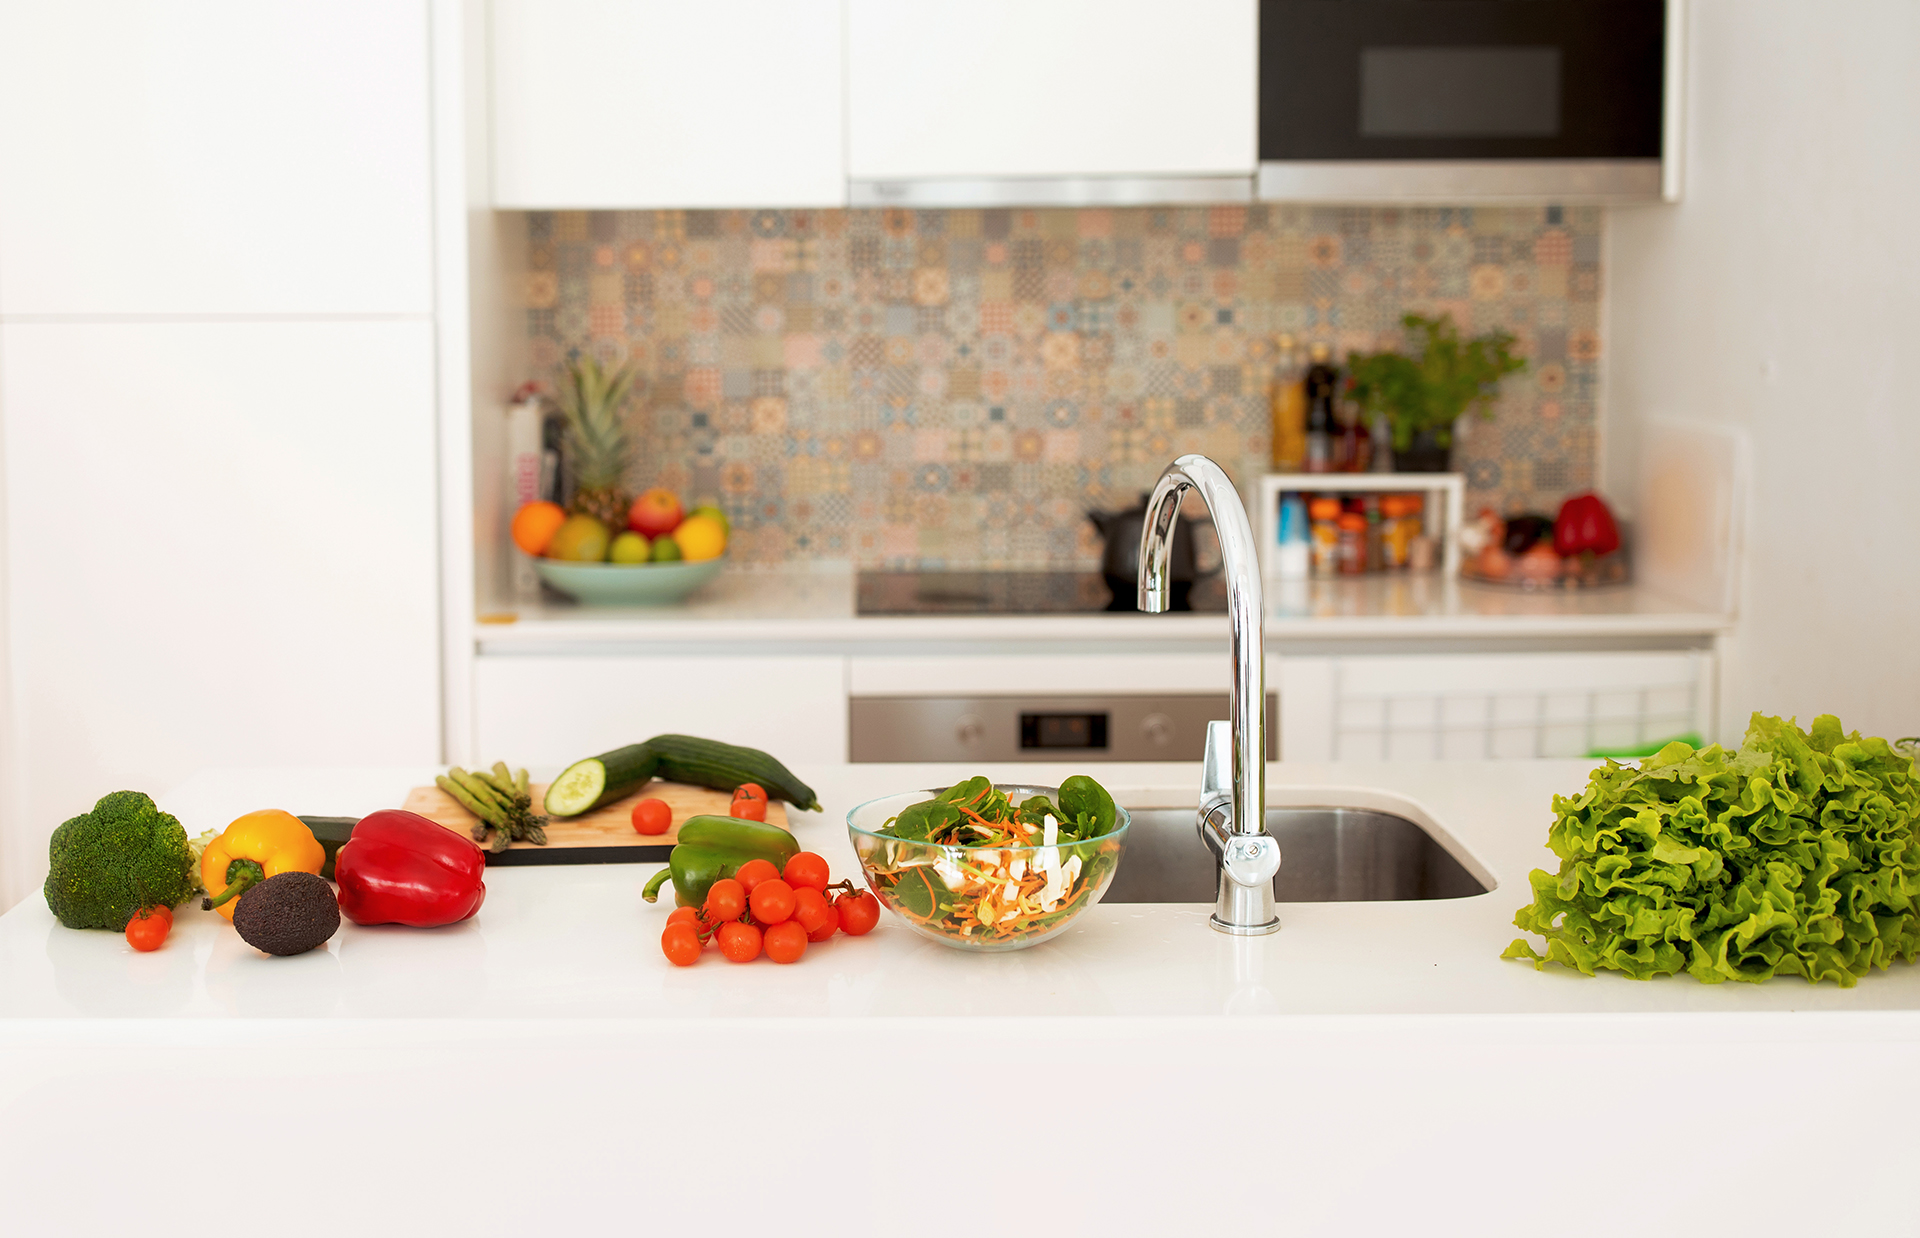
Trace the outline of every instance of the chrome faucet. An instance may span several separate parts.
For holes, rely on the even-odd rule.
[[[1161,475],[1149,499],[1139,555],[1138,606],[1143,613],[1162,613],[1169,605],[1169,553],[1179,509],[1188,489],[1197,490],[1211,513],[1219,539],[1231,627],[1232,665],[1230,721],[1209,723],[1196,830],[1220,864],[1216,907],[1210,922],[1215,930],[1236,935],[1263,935],[1279,930],[1271,882],[1281,863],[1279,844],[1264,830],[1265,705],[1262,583],[1253,535],[1244,506],[1227,474],[1209,458],[1191,453],[1174,460]]]

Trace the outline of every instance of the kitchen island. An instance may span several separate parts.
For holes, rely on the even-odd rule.
[[[1901,1213],[1920,1085],[1920,968],[1898,965],[1847,990],[1784,978],[1759,986],[1581,977],[1500,960],[1531,867],[1552,864],[1543,846],[1551,795],[1580,787],[1586,762],[1272,766],[1269,802],[1408,804],[1492,891],[1473,898],[1411,903],[1283,904],[1278,935],[1238,940],[1208,930],[1205,906],[1104,904],[1085,912],[1057,939],[1011,955],[970,956],[918,938],[889,916],[865,939],[834,938],[797,964],[667,966],[656,944],[668,908],[638,899],[655,864],[493,869],[481,914],[444,930],[343,927],[324,950],[284,960],[256,954],[212,914],[184,910],[164,950],[141,957],[113,933],[61,930],[36,897],[0,918],[1,1214],[32,1232],[103,1232],[133,1198],[171,1193],[182,1159],[115,1164],[109,1189],[88,1189],[87,1139],[159,1112],[241,1135],[247,1126],[212,1116],[223,1100],[262,1089],[326,1160],[407,1167],[356,1185],[356,1213],[401,1217],[419,1180],[471,1181],[436,1208],[436,1232],[524,1232],[614,1215],[680,1225],[757,1200],[822,1200],[791,1228],[944,1232],[964,1222],[1061,1232],[1181,1232],[1222,1222],[1304,1233],[1539,1233],[1616,1233],[1626,1207],[1640,1232],[1725,1232],[1740,1224],[1883,1225]],[[210,771],[157,798],[196,832],[263,805],[345,816],[396,804],[428,770]],[[844,812],[864,798],[978,772],[956,766],[803,766],[826,811],[796,817],[795,834],[844,875],[854,871]],[[1128,807],[1190,804],[1199,778],[1194,765],[1103,766],[1098,775]],[[1009,766],[995,776],[1056,783],[1069,766]],[[333,1232],[319,1214],[278,1232]],[[1760,1147],[1783,1171],[1754,1181]]]

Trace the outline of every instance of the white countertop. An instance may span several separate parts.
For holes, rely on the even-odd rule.
[[[854,604],[855,571],[846,564],[826,563],[766,571],[727,571],[679,605],[653,608],[582,607],[562,602],[536,602],[490,609],[476,628],[479,651],[505,653],[588,644],[743,642],[851,643],[953,641],[1225,641],[1228,622],[1223,614],[1173,614],[856,616]],[[1529,592],[1432,575],[1384,574],[1356,579],[1266,582],[1269,641],[1426,638],[1701,637],[1725,631],[1733,620],[1635,586],[1584,591]]]
[[[1489,895],[1441,903],[1282,905],[1280,934],[1237,940],[1208,930],[1203,906],[1094,906],[1057,939],[1017,953],[977,957],[919,939],[886,916],[867,938],[837,938],[794,964],[668,966],[656,945],[667,908],[637,897],[652,865],[497,869],[475,920],[438,930],[343,927],[324,949],[282,960],[251,951],[216,914],[183,909],[164,949],[139,956],[117,934],[60,929],[37,896],[0,918],[0,1230],[22,1233],[204,1234],[217,1197],[189,1190],[196,1172],[273,1182],[294,1148],[307,1174],[269,1205],[273,1233],[335,1237],[346,1214],[356,1233],[492,1235],[710,1226],[713,1216],[776,1217],[789,1233],[899,1234],[906,1216],[948,1233],[961,1215],[1044,1232],[1496,1235],[1613,1236],[1627,1216],[1636,1234],[1904,1232],[1910,1229],[1914,1110],[1920,1109],[1920,968],[1898,965],[1847,990],[1785,978],[1758,986],[1580,976],[1498,960],[1547,828],[1549,795],[1579,786],[1586,763],[1274,767],[1275,801],[1408,796],[1500,882]],[[429,769],[209,772],[158,798],[196,831],[261,806],[350,815],[392,804]],[[798,837],[848,871],[843,811],[865,796],[968,774],[951,766],[805,768],[828,811],[799,818]],[[1125,803],[1190,803],[1198,772],[1192,765],[1113,765],[1100,772]],[[1565,1169],[1625,1150],[1638,1168],[1597,1195]],[[111,1152],[158,1120],[183,1150],[155,1156]],[[1053,782],[1066,768],[1005,766],[993,774]]]
[[[919,938],[886,914],[873,934],[814,947],[800,965],[733,967],[712,953],[688,970],[667,966],[656,945],[671,900],[648,906],[638,892],[658,864],[489,869],[487,904],[474,920],[434,931],[344,925],[325,949],[290,959],[266,958],[245,945],[216,914],[182,908],[167,947],[149,957],[132,953],[118,934],[62,930],[36,895],[0,919],[0,1016],[124,1016],[736,1018],[1035,1015],[1230,1018],[1252,1015],[1383,1015],[1920,1010],[1920,967],[1898,966],[1849,990],[1786,979],[1755,985],[1593,978],[1501,960],[1532,866],[1553,866],[1544,844],[1551,794],[1579,789],[1590,762],[1506,762],[1482,764],[1272,765],[1270,803],[1367,803],[1381,795],[1401,797],[1439,826],[1455,855],[1498,882],[1492,892],[1472,898],[1406,902],[1283,904],[1281,933],[1242,940],[1209,930],[1206,905],[1103,904],[1082,914],[1057,938],[1022,952],[977,956]],[[206,772],[158,799],[194,832],[258,807],[347,816],[397,804],[431,769],[316,772]],[[794,814],[796,836],[831,860],[836,877],[858,875],[842,822],[854,803],[907,787],[940,786],[976,771],[950,765],[803,768],[821,795],[823,814]],[[1096,771],[1124,805],[1190,806],[1197,790],[1197,765],[1111,765]],[[1079,766],[996,766],[995,776],[1051,784]]]

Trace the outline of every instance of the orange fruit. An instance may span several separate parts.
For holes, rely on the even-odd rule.
[[[671,537],[679,546],[682,556],[689,561],[698,561],[716,558],[724,552],[728,539],[727,534],[718,521],[707,515],[688,516],[672,533]]]
[[[557,504],[547,501],[535,501],[523,505],[513,517],[511,528],[513,541],[525,553],[536,556],[543,554],[567,517],[565,511]]]

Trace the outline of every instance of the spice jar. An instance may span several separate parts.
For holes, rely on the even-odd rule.
[[[1338,534],[1337,565],[1341,575],[1358,575],[1367,572],[1368,521],[1365,515],[1359,512],[1343,512],[1337,520]]]
[[[1312,500],[1308,507],[1310,525],[1311,567],[1315,576],[1328,576],[1336,573],[1339,534],[1338,521],[1341,514],[1341,506],[1338,500],[1330,497],[1319,497]]]

